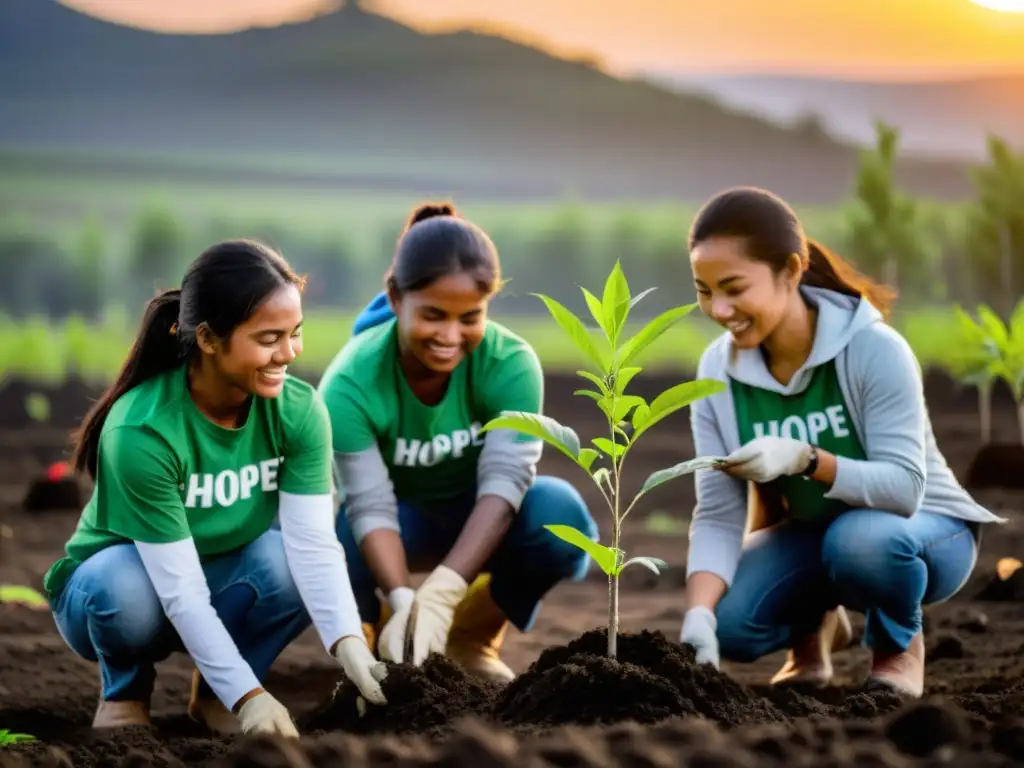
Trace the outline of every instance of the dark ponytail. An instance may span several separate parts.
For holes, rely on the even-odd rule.
[[[700,243],[715,237],[735,237],[744,239],[749,257],[768,264],[778,273],[785,268],[792,255],[800,257],[803,268],[801,284],[830,290],[853,297],[866,299],[888,319],[897,292],[891,288],[874,282],[840,257],[806,236],[797,215],[787,203],[769,191],[753,187],[737,187],[720,193],[707,202],[698,213],[692,225],[689,240],[691,250]]]
[[[175,367],[181,363],[184,351],[177,337],[177,327],[181,303],[181,289],[164,291],[148,302],[137,336],[125,362],[116,379],[89,411],[74,436],[75,447],[70,464],[75,471],[87,471],[92,478],[96,477],[99,440],[105,420],[115,402],[123,395],[143,382]]]
[[[501,287],[501,272],[497,249],[486,233],[479,227],[463,218],[451,203],[427,203],[417,207],[411,215],[399,240],[392,263],[385,275],[385,284],[389,292],[398,295],[406,292],[422,290],[440,278],[457,273],[468,273],[474,277],[481,292],[491,296]]]
[[[888,286],[876,283],[856,270],[853,266],[811,238],[807,238],[808,261],[801,282],[806,285],[830,290],[853,297],[865,298],[888,319],[897,292]]]
[[[187,269],[179,289],[165,291],[151,299],[147,305],[135,342],[116,380],[87,414],[74,438],[75,446],[70,466],[76,471],[87,471],[95,480],[98,460],[98,448],[104,423],[115,402],[126,393],[147,380],[171,370],[194,356],[200,330],[226,342],[237,327],[247,321],[273,292],[287,285],[294,285],[301,291],[306,283],[276,251],[257,241],[240,239],[220,242],[206,249]]]

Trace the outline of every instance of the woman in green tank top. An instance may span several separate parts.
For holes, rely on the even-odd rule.
[[[332,419],[339,489],[345,494],[335,529],[345,551],[349,573],[367,635],[384,659],[420,663],[430,652],[446,653],[469,671],[502,682],[514,676],[498,655],[507,624],[528,632],[545,593],[558,582],[583,578],[590,560],[581,550],[563,542],[543,528],[550,523],[574,526],[596,540],[598,529],[578,491],[563,479],[535,476],[542,443],[507,429],[479,433],[481,426],[504,410],[543,412],[543,376],[536,354],[527,342],[487,317],[488,303],[501,284],[497,250],[485,233],[446,205],[418,208],[400,240],[387,279],[387,288],[358,316],[354,334],[332,362],[319,386]],[[417,591],[411,588],[410,572],[430,572]]]
[[[920,697],[924,686],[922,605],[948,600],[965,584],[974,566],[982,524],[1005,522],[977,504],[960,486],[938,449],[927,414],[919,367],[906,341],[883,320],[893,295],[808,238],[791,208],[770,192],[740,187],[716,196],[699,211],[690,233],[690,258],[701,310],[727,330],[702,356],[697,376],[726,381],[727,390],[690,406],[697,455],[728,456],[729,466],[696,475],[697,503],[690,532],[686,613],[680,638],[697,649],[698,660],[717,665],[720,657],[749,662],[780,649],[790,649],[788,661],[772,680],[776,684],[803,681],[826,685],[832,676],[831,653],[850,644],[851,628],[843,606],[865,613],[864,645],[874,653],[868,684]]]
[[[147,724],[156,663],[175,651],[186,651],[196,663],[188,715],[217,732],[298,735],[286,708],[261,686],[274,658],[312,622],[330,655],[373,704],[386,704],[379,683],[385,671],[369,650],[333,526],[330,422],[315,389],[285,372],[302,348],[301,280],[278,254],[253,241],[227,241],[210,247],[190,266],[179,289],[164,292],[149,302],[136,341],[115,382],[88,414],[79,433],[73,464],[93,477],[95,488],[62,557],[43,579],[60,635],[78,655],[98,663],[102,696],[92,724],[96,729]]]

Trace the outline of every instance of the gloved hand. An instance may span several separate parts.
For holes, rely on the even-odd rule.
[[[761,484],[769,482],[780,477],[800,474],[810,465],[812,445],[791,438],[764,436],[753,440],[730,454],[721,469],[731,476]]]
[[[418,666],[431,652],[445,653],[449,631],[458,605],[466,595],[469,584],[458,573],[444,565],[439,565],[430,575],[416,592],[407,630],[412,640],[412,658],[407,660]]]
[[[387,598],[392,611],[392,616],[382,629],[378,638],[378,651],[381,659],[396,662],[402,662],[407,627],[411,609],[415,595],[415,591],[408,587],[398,587],[391,592]]]
[[[681,644],[689,644],[696,650],[696,664],[712,664],[715,669],[719,668],[720,661],[719,654],[719,646],[716,633],[717,625],[717,619],[713,612],[704,606],[697,606],[688,610],[684,616],[680,640]]]
[[[293,722],[287,709],[269,693],[264,691],[256,695],[247,701],[239,708],[238,715],[242,731],[246,734],[263,735],[277,734],[289,738],[299,738],[299,734]]]
[[[375,658],[363,637],[353,636],[345,636],[333,648],[333,656],[342,667],[346,675],[357,687],[364,698],[375,705],[385,705],[387,702],[380,685],[387,676],[386,665]]]

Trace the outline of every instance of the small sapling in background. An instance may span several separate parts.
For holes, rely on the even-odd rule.
[[[643,397],[625,392],[628,385],[643,369],[636,362],[638,356],[663,334],[692,311],[695,304],[670,309],[651,320],[635,335],[623,339],[623,332],[630,312],[653,288],[632,297],[621,266],[617,261],[605,284],[601,300],[585,288],[581,289],[593,318],[603,333],[603,342],[595,338],[572,312],[548,296],[537,294],[561,329],[592,364],[592,369],[576,372],[594,386],[574,393],[594,400],[607,419],[608,435],[591,440],[594,448],[582,446],[576,431],[547,416],[520,412],[505,412],[484,425],[483,430],[510,429],[541,439],[567,456],[593,479],[608,505],[612,522],[612,540],[609,547],[595,542],[574,527],[555,525],[546,526],[551,533],[587,552],[609,578],[608,633],[608,657],[615,658],[617,654],[619,575],[632,564],[642,565],[657,574],[667,565],[659,559],[639,556],[626,560],[620,545],[622,525],[641,497],[655,487],[698,470],[717,467],[723,460],[718,457],[700,457],[652,473],[635,496],[625,504],[620,493],[623,464],[639,438],[663,419],[701,398],[725,390],[725,383],[714,380],[687,381],[670,388],[648,403]],[[611,465],[593,469],[600,456],[606,456]]]

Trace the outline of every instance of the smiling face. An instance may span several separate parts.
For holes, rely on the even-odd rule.
[[[693,247],[690,258],[700,308],[706,315],[729,331],[736,347],[747,349],[756,348],[773,333],[786,314],[797,293],[800,274],[800,258],[794,254],[785,268],[777,273],[766,263],[748,257],[743,239],[734,237],[714,237],[703,241]]]
[[[408,356],[429,372],[440,374],[450,374],[466,356],[479,345],[485,330],[489,294],[481,289],[477,279],[469,273],[460,272],[441,277],[422,289],[399,294],[392,293],[391,301],[398,319],[399,343],[403,356]]]
[[[282,392],[287,367],[302,351],[301,325],[303,320],[300,292],[295,285],[287,284],[272,292],[246,321],[235,328],[227,341],[200,339],[200,347],[207,356],[217,374],[232,387],[245,393],[265,398],[274,398]]]

